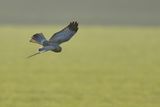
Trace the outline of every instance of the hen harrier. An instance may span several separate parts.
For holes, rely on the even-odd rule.
[[[36,53],[32,55],[28,56],[28,58],[41,53],[49,51],[57,52],[61,52],[62,51],[62,47],[61,49],[60,44],[67,41],[71,39],[74,34],[78,31],[78,23],[73,21],[74,22],[70,22],[70,24],[60,31],[54,34],[53,35],[49,40],[46,39],[42,33],[37,33],[33,35],[30,41],[30,42],[39,44],[43,46],[44,47],[38,49],[40,50]]]

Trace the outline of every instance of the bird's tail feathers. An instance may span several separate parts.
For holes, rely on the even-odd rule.
[[[36,55],[46,52],[47,51],[40,51],[38,52],[33,54],[27,57],[28,58],[30,58]]]
[[[47,41],[43,34],[41,33],[37,33],[33,35],[30,41],[30,42],[35,43],[42,45],[43,45],[44,41]]]
[[[28,58],[30,58],[36,55],[40,54],[40,52],[36,52],[38,53],[35,53],[27,57]]]

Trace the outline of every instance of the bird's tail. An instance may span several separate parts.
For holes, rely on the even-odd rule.
[[[29,56],[26,58],[30,58],[36,55],[46,52],[45,50],[41,51],[40,51]]]
[[[35,53],[27,57],[28,58],[30,58],[36,55],[40,54],[40,52],[36,52],[38,53]]]
[[[33,35],[30,41],[30,42],[35,43],[42,45],[43,45],[44,42],[47,41],[43,34],[41,33],[37,33]]]

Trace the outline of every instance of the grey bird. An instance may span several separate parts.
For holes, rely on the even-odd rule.
[[[38,54],[49,51],[57,52],[57,53],[62,51],[62,47],[61,49],[60,44],[67,41],[71,39],[78,30],[78,23],[76,21],[70,22],[70,24],[60,31],[54,34],[53,35],[48,41],[44,36],[43,33],[37,33],[33,35],[30,41],[30,42],[35,43],[42,45],[42,48],[39,48],[38,52],[32,55],[28,56],[28,58],[29,58]]]

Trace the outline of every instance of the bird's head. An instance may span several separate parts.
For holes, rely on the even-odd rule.
[[[51,51],[57,52],[57,53],[62,51],[62,48],[59,46],[55,49]]]

